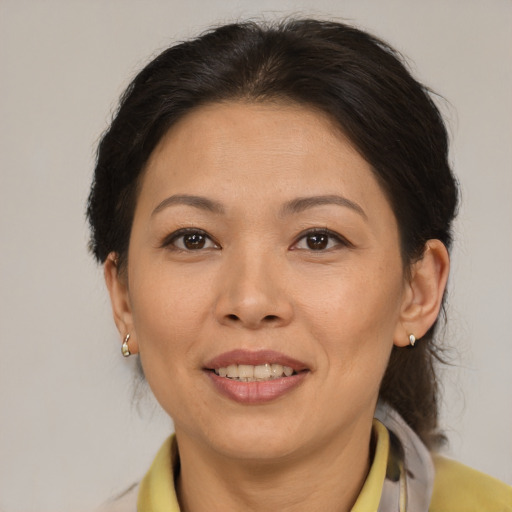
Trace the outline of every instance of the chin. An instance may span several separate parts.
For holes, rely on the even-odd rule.
[[[235,435],[223,442],[220,439],[216,438],[217,451],[226,457],[233,459],[252,461],[273,461],[281,459],[291,458],[300,451],[303,446],[303,439],[297,439],[293,436],[288,435],[284,432],[276,434],[275,430],[273,433],[245,433],[242,435]]]
[[[249,418],[243,416],[238,418],[229,416],[229,420],[210,421],[207,428],[197,430],[198,424],[194,425],[192,433],[188,428],[189,435],[193,435],[196,440],[201,437],[204,444],[208,445],[209,449],[219,455],[232,460],[250,460],[269,461],[291,457],[302,450],[307,441],[305,433],[300,421],[295,421],[289,424],[283,421],[282,416],[274,419],[257,417]],[[181,429],[175,423],[177,435],[179,440]]]

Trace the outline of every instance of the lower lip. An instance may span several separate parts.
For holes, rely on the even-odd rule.
[[[254,405],[261,404],[275,400],[289,392],[301,384],[306,376],[310,372],[303,371],[292,376],[256,382],[245,382],[227,378],[221,377],[214,372],[208,370],[207,374],[218,391],[225,396],[236,402],[249,405]]]

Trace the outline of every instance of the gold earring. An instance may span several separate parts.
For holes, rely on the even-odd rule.
[[[126,335],[123,341],[121,348],[122,353],[124,357],[129,357],[131,354],[128,344],[128,342],[130,338],[130,334],[126,334]]]
[[[409,336],[409,342],[412,347],[414,347],[416,342],[416,338],[412,332]]]

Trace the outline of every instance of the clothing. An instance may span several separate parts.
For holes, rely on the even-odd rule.
[[[373,424],[373,434],[375,447],[373,459],[367,478],[351,512],[398,512],[404,510],[411,512],[512,512],[512,487],[461,464],[438,455],[431,456],[414,432],[408,427],[395,410],[379,404]],[[174,472],[179,469],[179,457],[175,437],[171,436],[160,449],[149,471],[139,485],[133,487],[117,500],[98,512],[180,512],[174,486]]]

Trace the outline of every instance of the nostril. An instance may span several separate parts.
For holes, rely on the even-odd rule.
[[[265,323],[273,323],[279,320],[279,316],[275,315],[267,315],[263,317],[262,321]],[[226,314],[226,318],[231,321],[236,322],[240,321],[241,319],[238,315],[234,314],[228,314],[227,316]]]

